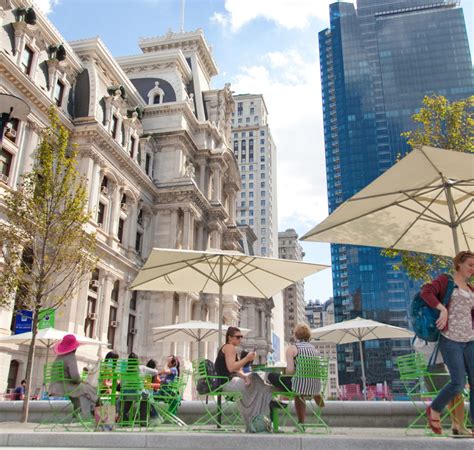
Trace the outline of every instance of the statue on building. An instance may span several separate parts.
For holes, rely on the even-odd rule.
[[[195,177],[195,168],[193,164],[189,161],[186,165],[185,170],[185,176],[189,178],[194,179]]]

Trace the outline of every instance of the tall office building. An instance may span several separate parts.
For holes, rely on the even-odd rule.
[[[289,342],[296,324],[309,323],[305,314],[305,309],[306,305],[304,295],[304,280],[301,280],[285,288],[282,293],[284,309],[286,313],[284,317],[285,341]],[[288,259],[302,261],[305,254],[298,240],[298,235],[294,229],[287,229],[286,231],[278,233],[278,248],[279,258],[284,259]]]
[[[458,1],[400,0],[358,0],[357,5],[341,2],[330,5],[330,27],[319,33],[319,40],[329,211],[334,211],[339,205],[393,165],[398,154],[410,150],[400,134],[414,127],[410,116],[420,109],[424,95],[441,94],[452,100],[467,97],[473,94],[472,66],[463,13]],[[345,245],[331,245],[335,314],[336,321],[362,316],[404,327],[408,327],[407,307],[417,285],[408,279],[404,273],[394,270],[395,261],[383,258],[380,254],[380,249]],[[397,386],[394,360],[396,356],[409,350],[409,341],[369,341],[365,346],[368,383],[387,381]],[[354,346],[340,346],[338,356],[340,384],[359,382],[361,374],[358,351]]]
[[[268,123],[268,111],[263,96],[259,94],[243,94],[233,96],[235,103],[235,109],[232,119],[232,148],[240,169],[242,190],[236,198],[236,220],[238,224],[251,226],[257,238],[253,245],[254,253],[260,256],[278,257],[278,239],[276,175],[276,148]],[[280,292],[273,297],[275,306],[272,310],[272,330],[271,337],[275,360],[280,360],[284,346],[284,308]]]
[[[242,190],[236,204],[237,214],[237,222],[251,227],[257,236],[257,240],[254,244],[254,251],[256,255],[277,257],[278,251],[278,241],[276,187],[276,149],[267,120],[268,111],[262,95],[243,94],[233,96],[236,106],[232,122],[232,140],[233,150],[239,165],[241,173]]]

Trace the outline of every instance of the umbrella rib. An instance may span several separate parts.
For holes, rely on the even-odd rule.
[[[282,279],[292,283],[295,283],[299,280],[294,280],[290,278],[288,278],[284,276],[273,272],[267,269],[266,269],[256,266],[252,264],[257,258],[253,258],[252,260],[248,262],[247,266],[251,266],[254,270],[258,270],[270,275],[274,276],[280,279]],[[242,277],[243,276],[247,278],[245,273],[242,273]],[[250,273],[250,270],[249,272],[246,273]]]
[[[247,274],[243,273],[242,269],[239,268],[235,266],[235,268],[236,272],[225,282],[229,282],[232,281],[241,277],[245,278],[264,298],[268,298],[267,294],[262,291],[250,278],[248,278]],[[245,264],[245,267],[249,266],[253,268],[254,269],[246,273],[249,273],[253,272],[260,269],[250,264],[256,259],[254,258],[253,258]],[[237,276],[233,276],[237,274],[237,272],[240,272],[241,276]]]
[[[391,206],[403,207],[398,203],[402,203],[399,201],[395,201],[388,205],[384,205],[372,210],[366,212],[354,217],[349,218],[345,220],[329,226],[323,229],[316,232],[306,234],[305,237],[307,238],[315,235],[352,222],[369,215],[386,209]],[[402,194],[407,195],[406,192],[411,191],[415,191],[419,192],[420,188],[403,191],[397,191],[395,192],[363,197],[355,198],[348,199],[347,202],[354,202],[358,200],[368,199],[373,198],[382,197],[387,195]],[[403,202],[407,201],[411,198],[407,198]],[[432,188],[430,192],[437,189]]]
[[[440,193],[435,197],[432,200],[425,208],[422,212],[419,213],[417,217],[413,220],[405,230],[392,245],[391,247],[396,247],[396,246],[403,238],[415,225],[423,216],[424,213],[433,203],[441,194],[441,190]]]
[[[200,291],[201,292],[203,292],[207,285],[209,281],[213,281],[219,285],[222,281],[217,275],[215,268],[217,266],[218,262],[216,262],[213,266],[210,261],[214,256],[211,257],[206,257],[201,261],[206,262],[207,262],[211,272],[212,273],[208,274],[205,272],[192,265],[187,264],[189,268],[194,270],[203,276],[206,280]]]
[[[150,282],[159,278],[163,278],[170,284],[174,284],[168,276],[183,269],[182,264],[186,264],[189,268],[189,261],[177,261],[171,265],[180,264],[180,267],[170,270],[167,272],[154,277],[148,280],[142,282],[134,286],[136,288],[142,285]],[[168,266],[171,264],[167,263],[169,264],[164,264],[143,268],[140,270],[143,271],[150,270]],[[194,263],[203,261],[206,259],[201,256],[201,257],[190,260],[195,262]]]

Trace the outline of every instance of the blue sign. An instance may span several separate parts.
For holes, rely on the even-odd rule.
[[[20,334],[32,331],[32,311],[24,310],[20,310],[16,312],[15,327],[15,334]]]

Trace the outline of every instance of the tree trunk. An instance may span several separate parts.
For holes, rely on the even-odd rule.
[[[23,403],[22,414],[21,419],[21,423],[28,423],[29,407],[31,393],[33,365],[34,361],[35,351],[36,335],[38,330],[39,314],[39,309],[33,310],[32,334],[32,338],[29,349],[28,356],[25,378],[26,378],[26,384],[25,395]]]

